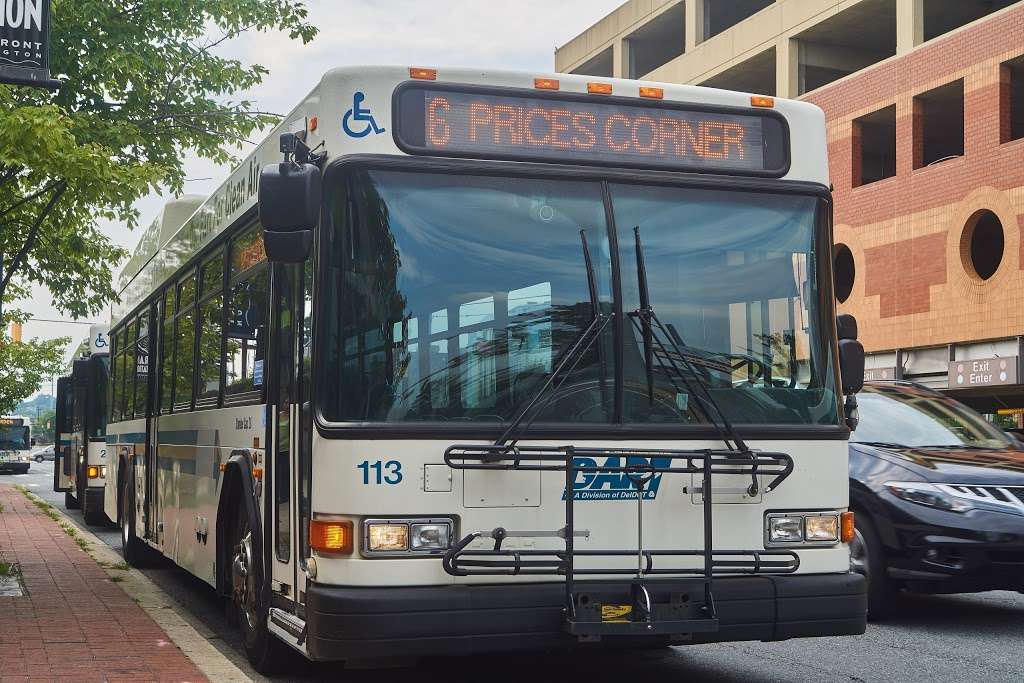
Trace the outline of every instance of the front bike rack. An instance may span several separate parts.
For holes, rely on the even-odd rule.
[[[666,449],[634,449],[563,446],[450,445],[443,458],[453,470],[536,471],[565,472],[565,525],[556,531],[514,531],[499,527],[489,532],[470,532],[444,554],[443,569],[452,576],[560,575],[565,577],[565,631],[583,639],[597,639],[603,636],[650,634],[681,635],[718,630],[718,618],[713,595],[714,576],[724,574],[788,574],[797,571],[801,562],[795,551],[780,549],[714,549],[712,528],[713,514],[712,478],[716,474],[771,476],[765,492],[775,490],[793,471],[793,459],[786,453],[721,449],[678,450]],[[578,474],[617,473],[626,475],[636,490],[638,516],[637,549],[576,549],[576,538],[590,536],[588,531],[575,529],[575,481]],[[660,474],[702,474],[703,522],[703,549],[650,550],[643,548],[642,519],[645,491],[653,477]],[[508,537],[556,537],[564,541],[564,549],[551,550],[502,548]],[[636,558],[636,567],[576,565],[577,558]],[[481,537],[494,540],[492,549],[468,548]],[[701,558],[700,567],[685,566],[683,558]],[[596,463],[603,457],[605,465],[578,464],[577,457]],[[628,598],[622,589],[628,586]]]

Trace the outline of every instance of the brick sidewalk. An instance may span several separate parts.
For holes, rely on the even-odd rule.
[[[207,680],[166,634],[116,583],[112,582],[103,569],[55,523],[12,486],[0,485],[0,559],[19,564],[27,594],[23,597],[0,597],[0,683],[55,681],[195,682]]]

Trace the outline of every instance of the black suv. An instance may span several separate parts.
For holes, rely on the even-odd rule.
[[[904,382],[867,384],[859,396],[860,423],[850,440],[850,504],[856,515],[856,534],[851,546],[851,567],[869,578],[869,616],[881,618],[892,605],[892,596],[900,589],[926,593],[951,593],[993,590],[1024,590],[1024,452],[1007,435],[970,408],[931,389]]]

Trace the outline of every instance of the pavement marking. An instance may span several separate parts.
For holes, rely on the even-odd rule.
[[[61,509],[56,506],[50,507],[67,522],[71,524],[90,546],[87,551],[103,569],[106,574],[155,621],[190,660],[212,681],[228,683],[254,683],[252,679],[228,659],[189,623],[187,613],[152,581],[137,569],[121,569],[124,565],[123,557],[88,529],[79,525]],[[27,491],[30,496],[42,501],[39,497]]]

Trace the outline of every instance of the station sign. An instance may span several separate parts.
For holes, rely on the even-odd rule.
[[[1009,356],[1008,357],[953,361],[948,364],[948,389],[954,389],[991,386],[1013,385],[1018,383],[1018,356]]]
[[[57,89],[59,82],[50,78],[49,67],[50,25],[50,0],[0,0],[0,83]]]
[[[788,135],[785,121],[774,111],[732,107],[711,107],[690,103],[603,96],[442,85],[405,85],[396,93],[396,140],[403,150],[415,154],[552,162],[598,164],[747,175],[782,176],[788,164]]]
[[[889,381],[897,379],[897,367],[882,367],[880,368],[866,368],[864,372],[864,381]]]

